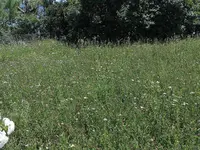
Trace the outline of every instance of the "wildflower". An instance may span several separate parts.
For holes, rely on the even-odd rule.
[[[158,84],[161,82],[157,81],[155,82]]]
[[[7,118],[3,118],[3,123],[4,123],[7,128],[8,126],[7,134],[9,135],[14,131],[15,127],[15,126],[14,122]]]
[[[144,107],[142,106],[139,107],[142,109],[144,109]]]
[[[103,121],[107,121],[107,118],[104,118]]]
[[[0,131],[0,148],[1,148],[7,143],[9,139],[6,135],[6,132],[4,131]]]
[[[152,138],[149,140],[152,142],[154,142],[154,139]]]
[[[172,86],[167,87],[170,89],[172,89]]]
[[[69,148],[72,148],[76,146],[73,144],[69,144]]]
[[[177,99],[173,99],[173,102],[178,102],[178,100]]]
[[[189,104],[185,102],[184,102],[183,103],[182,105],[184,106]]]
[[[89,98],[88,97],[84,97],[85,100]]]
[[[195,92],[190,92],[191,95],[195,94]]]

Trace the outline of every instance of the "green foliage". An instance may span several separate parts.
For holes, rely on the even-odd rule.
[[[113,1],[105,0],[70,0],[64,3],[57,3],[53,4],[53,1],[49,0],[42,1],[38,0],[29,1],[28,5],[31,11],[25,13],[24,15],[20,14],[16,17],[17,0],[1,1],[2,8],[6,8],[10,11],[0,11],[0,15],[2,18],[4,26],[7,24],[4,22],[15,20],[19,26],[14,33],[27,33],[28,29],[23,27],[31,27],[30,33],[35,33],[36,27],[40,32],[47,33],[43,35],[49,35],[51,38],[64,39],[70,42],[77,42],[78,39],[91,40],[119,42],[129,39],[133,41],[138,40],[151,39],[165,40],[169,38],[173,38],[175,36],[184,36],[193,33],[194,24],[198,24],[198,18],[196,17],[199,12],[198,2],[193,0],[172,0],[168,1],[164,0],[111,0]],[[36,19],[37,5],[40,4],[45,6],[46,16],[43,17],[38,21],[40,25],[36,25],[31,16],[35,15]],[[22,17],[22,19],[16,19]],[[24,18],[30,18],[28,20]]]
[[[16,29],[15,31],[14,29],[15,34],[34,34],[38,31],[36,31],[40,23],[40,21],[35,17],[36,16],[31,14],[29,15],[24,15],[23,17],[17,18],[18,26]]]
[[[17,11],[16,13],[17,9],[18,4],[19,6],[18,0],[7,0],[6,4],[5,5],[4,10],[5,8],[7,12],[8,10],[8,15],[9,21],[11,21],[15,18]]]
[[[12,42],[13,38],[13,34],[12,36],[11,31],[16,22],[15,21],[15,17],[17,16],[17,12],[18,0],[1,0],[0,3],[0,43],[8,43]]]
[[[70,3],[63,3],[59,4],[59,3],[49,6],[47,10],[45,20],[46,28],[50,34],[50,37],[56,37],[59,39],[64,36],[70,39],[75,39],[77,38],[79,33],[75,31],[76,26],[80,23],[76,21],[80,13],[80,6],[79,2],[73,1],[68,2]]]
[[[185,23],[189,9],[184,1],[165,1],[149,0],[133,1],[129,0],[113,1],[87,1],[81,0],[82,8],[82,17],[85,22],[85,32],[89,31],[90,35],[86,35],[86,37],[100,36],[101,39],[111,40],[123,39],[127,37],[134,39],[148,38],[152,38],[165,39],[173,36],[176,34],[182,34],[182,27]]]
[[[98,1],[72,0],[65,3],[57,3],[53,5],[48,5],[46,16],[44,19],[46,29],[51,37],[59,39],[63,38],[69,41],[76,42],[80,39],[85,39],[103,41],[114,41],[114,42],[126,40],[126,39],[137,40],[148,38],[153,39],[162,39],[164,40],[173,36],[187,34],[188,30],[192,25],[192,18],[188,18],[192,5],[189,1],[166,1],[148,0],[134,1],[130,0],[110,1],[104,0]]]
[[[4,131],[7,132],[8,130],[8,126],[5,126],[2,120],[0,120],[0,131]]]

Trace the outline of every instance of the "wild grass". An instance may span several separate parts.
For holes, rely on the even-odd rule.
[[[120,149],[125,150],[157,150],[196,150],[200,149],[200,39],[188,39],[177,42],[171,42],[167,44],[140,44],[117,46],[99,46],[91,45],[78,50],[52,40],[47,40],[18,45],[0,45],[0,108],[1,116],[6,116],[15,122],[16,128],[5,148],[7,150],[18,150],[25,149],[29,150],[42,149],[82,149],[101,150],[105,149],[116,150]]]

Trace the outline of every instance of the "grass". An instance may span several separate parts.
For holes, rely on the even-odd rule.
[[[15,122],[16,128],[5,148],[6,150],[21,149],[33,150],[38,149],[63,149],[104,150],[102,149],[119,150],[117,149],[128,150],[157,150],[200,150],[200,144],[200,45],[200,39],[188,39],[182,41],[165,44],[139,44],[119,46],[88,46],[79,50],[73,48],[51,40],[40,41],[22,45],[0,45],[0,109],[1,115],[9,118]]]

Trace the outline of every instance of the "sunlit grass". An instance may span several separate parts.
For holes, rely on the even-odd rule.
[[[151,150],[160,149],[189,149],[200,149],[200,118],[200,40],[196,39],[190,39],[166,44],[139,44],[119,46],[96,46],[92,45],[78,50],[52,40],[41,41],[20,45],[0,45],[0,105],[1,115],[11,118],[16,123],[16,129],[5,149],[103,149],[153,149]]]

